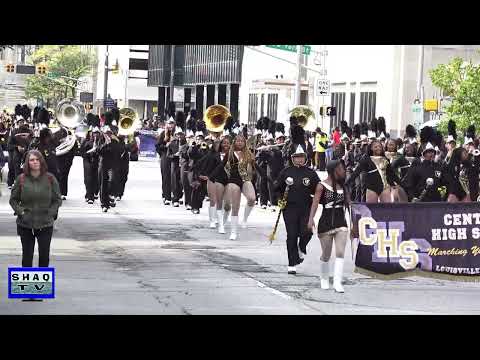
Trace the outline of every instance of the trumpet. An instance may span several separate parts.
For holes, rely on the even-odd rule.
[[[261,146],[256,149],[256,151],[269,150],[270,150],[277,147],[279,148],[283,148],[284,144],[272,144],[274,145],[269,145]]]

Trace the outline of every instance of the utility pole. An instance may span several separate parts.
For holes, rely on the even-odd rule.
[[[108,59],[109,55],[108,50],[109,52],[109,45],[106,45],[105,61],[104,72],[104,97],[103,95],[104,103],[104,110],[106,110],[105,107],[105,100],[107,99],[108,89],[108,78],[109,68],[108,70],[109,63]]]
[[[423,45],[419,45],[419,62],[418,66],[417,83],[417,99],[419,100],[422,107],[422,117],[424,123],[424,117],[424,113],[423,109],[424,99],[423,78],[424,56],[424,47]]]
[[[175,69],[174,64],[175,66],[174,57],[175,49],[175,45],[171,45],[171,61],[170,65],[171,67],[170,86],[170,104],[174,103],[174,75]]]
[[[295,103],[297,106],[300,105],[301,91],[301,72],[302,66],[301,61],[302,59],[303,45],[298,45],[297,50],[297,76],[295,92]]]

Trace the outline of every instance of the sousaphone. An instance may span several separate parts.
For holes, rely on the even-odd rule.
[[[77,137],[73,131],[73,130],[82,125],[84,125],[85,111],[83,104],[73,99],[64,99],[57,105],[56,112],[56,117],[61,126],[67,129],[68,134],[56,149],[56,155],[61,156],[69,152],[74,146],[77,140]]]
[[[214,133],[219,133],[223,132],[225,125],[227,120],[231,115],[230,111],[225,106],[221,105],[212,105],[206,109],[204,116],[204,120],[208,131]]]

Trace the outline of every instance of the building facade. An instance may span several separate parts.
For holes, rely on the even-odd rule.
[[[108,45],[108,65],[111,70],[118,61],[119,68],[117,73],[110,71],[108,75],[107,94],[116,101],[118,107],[130,107],[136,111],[140,119],[152,118],[157,111],[157,90],[147,87],[148,69],[148,58],[149,56],[148,45]],[[105,62],[107,45],[97,45],[97,51],[98,61],[96,75],[96,90],[94,95],[96,112],[100,114],[103,110]]]
[[[238,118],[239,91],[242,73],[243,45],[150,45],[148,71],[148,86],[158,88],[158,114],[171,113],[180,110],[187,112],[191,109],[196,109],[201,116],[206,108],[214,104],[221,104],[228,107],[234,118]],[[171,85],[172,65],[173,63],[173,97],[171,93]]]

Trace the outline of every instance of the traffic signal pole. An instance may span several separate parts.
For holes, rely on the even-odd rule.
[[[301,61],[302,57],[303,45],[299,45],[297,48],[297,77],[295,91],[295,103],[297,106],[300,105],[301,91],[301,71],[302,67]]]
[[[103,106],[105,110],[105,100],[107,99],[108,89],[108,75],[109,71],[108,64],[109,63],[108,60],[109,52],[108,54],[109,49],[109,45],[106,45],[105,63],[104,70],[104,94],[103,98],[104,104]]]

